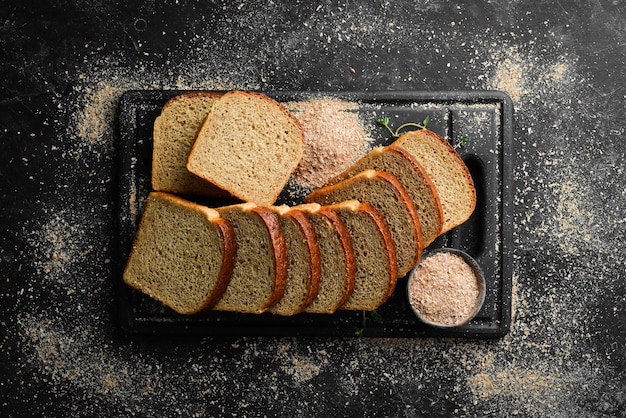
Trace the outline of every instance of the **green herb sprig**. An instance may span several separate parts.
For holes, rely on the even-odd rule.
[[[397,129],[393,130],[389,125],[390,120],[387,116],[383,116],[377,120],[378,124],[386,128],[391,134],[393,139],[398,139],[401,135],[401,131],[407,128],[412,127],[419,129],[426,129],[429,121],[429,117],[428,116],[423,120],[421,124],[417,123],[407,123],[400,125]]]
[[[454,149],[462,148],[462,147],[466,146],[467,142],[469,141],[469,137],[467,135],[463,135],[458,143],[453,146]]]
[[[355,330],[354,336],[358,337],[362,337],[364,332],[367,327],[368,323],[371,321],[378,323],[382,322],[382,318],[380,314],[376,309],[370,312],[362,311],[361,326]]]
[[[380,126],[385,127],[389,131],[392,136],[392,139],[398,139],[401,135],[402,131],[410,127],[416,128],[419,130],[423,129],[427,129],[429,121],[429,117],[428,116],[423,120],[421,124],[415,123],[404,123],[394,130],[389,125],[390,120],[387,116],[383,116],[376,121]],[[453,147],[455,150],[463,147],[467,145],[469,138],[467,135],[463,135],[459,141]]]

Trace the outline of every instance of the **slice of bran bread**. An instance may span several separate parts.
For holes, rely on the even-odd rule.
[[[229,197],[230,194],[211,183],[189,172],[186,167],[187,159],[199,130],[215,102],[223,95],[217,92],[189,92],[175,96],[164,105],[160,114],[155,120],[153,128],[153,143],[151,181],[153,190],[183,194],[216,197]]]
[[[352,200],[330,205],[328,209],[335,211],[346,225],[349,232],[355,255],[356,268],[354,289],[350,297],[339,309],[346,310],[365,310],[370,311],[376,309],[389,298],[394,291],[398,275],[396,268],[397,263],[395,249],[388,225],[384,218],[372,205]]]
[[[234,231],[230,224],[216,211],[169,194],[160,192],[152,192],[148,196],[133,246],[123,274],[124,281],[132,287],[143,292],[182,314],[193,314],[211,308],[221,298],[229,283],[234,266],[235,250]]]
[[[274,203],[301,159],[303,151],[304,134],[300,123],[283,105],[268,97],[258,93],[231,90],[214,103],[211,110],[198,134],[188,158],[187,167],[189,171],[229,192],[240,199],[263,205],[270,205]]]
[[[394,142],[394,145],[404,148],[412,154],[425,169],[436,188],[440,198],[444,216],[442,234],[466,221],[472,213],[476,205],[476,192],[473,180],[467,167],[456,151],[443,137],[429,130],[416,130],[404,134]]]
[[[361,202],[370,204],[383,215],[389,226],[397,255],[397,272],[399,276],[404,276],[416,265],[421,255],[423,244],[419,219],[415,206],[408,194],[396,177],[384,171],[366,170],[354,176],[333,185],[321,188],[311,193],[305,198],[305,202],[315,202],[325,206],[347,200],[357,200]]]
[[[318,295],[303,311],[311,313],[333,313],[349,298],[354,287],[355,277],[355,260],[349,233],[343,222],[334,211],[323,208],[317,204],[303,204],[292,207],[292,211],[299,211],[309,219],[314,228],[321,256],[321,275]]]
[[[277,214],[273,211],[250,202],[216,208],[217,212],[232,225],[235,235],[236,248],[235,262],[230,282],[222,297],[214,306],[213,310],[249,313],[262,313],[280,300],[284,294],[288,273],[288,269],[286,241]]]
[[[355,175],[362,171],[369,169],[388,172],[394,175],[401,183],[413,201],[419,216],[420,224],[425,247],[434,241],[441,233],[443,222],[443,212],[437,191],[425,170],[409,152],[403,148],[394,145],[375,148],[342,173],[328,181],[326,185],[332,185]]]
[[[269,312],[280,315],[289,316],[302,312],[315,298],[319,291],[321,272],[321,254],[313,225],[306,215],[285,205],[277,207],[272,207],[279,215],[279,221],[285,237],[288,255],[288,274],[285,292],[281,300],[270,308]]]

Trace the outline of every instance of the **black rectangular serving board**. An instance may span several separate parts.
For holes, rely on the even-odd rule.
[[[477,190],[477,206],[471,218],[465,223],[439,238],[426,250],[447,247],[465,250],[475,258],[485,272],[487,293],[482,309],[474,319],[462,327],[439,329],[422,324],[409,309],[405,278],[399,279],[393,296],[378,309],[376,319],[370,313],[342,311],[329,315],[301,313],[287,318],[267,313],[257,315],[220,312],[206,312],[189,316],[181,315],[122,283],[122,272],[132,244],[150,186],[153,122],[168,99],[183,92],[179,90],[143,90],[124,92],[119,104],[118,182],[117,207],[119,233],[118,278],[119,311],[122,330],[132,334],[155,335],[236,336],[355,337],[357,329],[362,329],[364,314],[368,319],[362,335],[368,337],[392,338],[403,337],[454,337],[479,339],[500,338],[508,332],[511,320],[512,242],[511,202],[512,184],[511,150],[513,109],[510,98],[504,93],[495,91],[431,92],[310,92],[262,92],[281,102],[287,102],[330,97],[358,103],[355,110],[373,138],[373,146],[390,144],[392,140],[386,130],[375,123],[380,116],[388,116],[394,128],[405,122],[420,122],[429,117],[428,128],[446,137],[454,145],[464,134],[470,138],[468,144],[458,150],[470,170]],[[281,203],[296,204],[303,196],[281,193]]]

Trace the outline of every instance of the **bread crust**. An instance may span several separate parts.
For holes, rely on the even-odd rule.
[[[272,292],[266,304],[262,309],[264,311],[281,300],[285,292],[288,275],[288,256],[285,236],[279,222],[278,215],[273,211],[266,207],[260,206],[255,206],[250,210],[262,219],[270,236],[270,241],[273,248],[274,257],[275,277]]]
[[[300,212],[314,225],[308,216],[314,216],[324,220],[324,224],[328,224],[333,234],[338,240],[342,257],[342,263],[344,266],[342,277],[344,282],[342,292],[339,298],[333,301],[334,305],[330,306],[326,305],[323,310],[316,306],[313,310],[305,308],[305,312],[331,314],[335,312],[344,301],[353,291],[356,279],[356,264],[355,257],[349,232],[341,219],[333,212],[328,210],[324,214],[325,208],[316,203],[296,205],[292,210]],[[322,254],[320,249],[320,276],[324,271],[322,264]],[[321,276],[320,286],[321,291],[323,286],[322,280],[325,279],[331,282],[332,278],[325,278]],[[313,233],[318,234],[313,226]],[[311,303],[315,304],[316,297]]]
[[[325,187],[334,185],[355,175],[360,171],[359,166],[363,164],[370,169],[375,169],[373,164],[368,165],[367,160],[386,153],[394,153],[399,155],[408,163],[421,179],[428,189],[433,201],[433,207],[435,211],[435,224],[432,232],[426,237],[424,229],[420,228],[424,242],[423,247],[428,246],[435,238],[441,234],[444,221],[444,217],[440,199],[436,188],[424,168],[410,152],[398,145],[392,145],[388,146],[375,148],[343,172],[331,178],[325,185]]]
[[[221,217],[212,222],[218,227],[222,237],[223,251],[222,263],[214,289],[206,305],[202,310],[210,310],[221,299],[227,288],[231,278],[235,263],[236,247],[236,242],[234,230],[231,224]]]
[[[429,130],[425,130],[424,134],[426,134],[435,137],[444,144],[448,151],[452,156],[459,164],[462,169],[463,174],[464,178],[467,182],[468,186],[471,190],[472,197],[471,204],[466,214],[468,218],[475,208],[476,202],[476,191],[474,182],[470,172],[466,165],[458,153],[451,144],[440,135],[434,132]]]
[[[360,176],[368,179],[375,178],[381,179],[390,185],[396,191],[401,202],[406,208],[410,223],[410,227],[413,231],[415,238],[415,251],[412,252],[406,266],[397,272],[400,276],[406,275],[417,263],[421,257],[423,246],[423,241],[419,217],[418,213],[412,200],[406,190],[395,176],[388,172],[372,170],[366,170],[354,176],[339,183],[316,190],[304,198],[305,202],[316,202],[320,203],[325,201],[325,195],[334,191],[342,188],[344,182],[357,181]],[[395,252],[398,253],[397,247]]]
[[[444,148],[447,154],[452,160],[456,162],[467,185],[467,191],[469,192],[470,198],[469,204],[463,214],[459,214],[458,219],[462,221],[449,224],[444,223],[442,230],[442,233],[447,232],[469,218],[476,207],[476,191],[474,182],[470,172],[463,160],[457,152],[447,140],[440,135],[430,130],[423,129],[421,130],[410,131],[404,134],[392,144],[403,148],[403,142],[410,141],[412,137],[416,140],[423,136],[430,137],[439,142]]]
[[[172,105],[178,101],[190,98],[199,97],[207,97],[216,99],[220,97],[224,94],[223,92],[205,91],[191,91],[189,92],[185,92],[177,95],[171,98],[164,104],[162,108],[162,112]]]
[[[413,230],[415,234],[418,245],[410,268],[397,272],[401,276],[406,275],[420,260],[423,249],[423,239],[419,220],[419,216],[412,200],[406,191],[406,190],[395,176],[387,172],[380,171],[375,173],[379,177],[384,179],[394,187],[398,193],[401,199],[406,206],[411,220]]]
[[[302,212],[295,210],[290,210],[283,215],[289,217],[295,221],[304,235],[306,240],[306,244],[309,252],[310,260],[310,274],[308,291],[306,296],[302,303],[298,308],[295,313],[302,312],[316,297],[319,291],[321,278],[321,254],[314,229],[310,221]]]
[[[423,167],[412,154],[402,147],[393,144],[382,149],[385,151],[398,153],[403,156],[406,160],[410,162],[414,169],[419,172],[424,181],[431,192],[437,212],[436,218],[437,218],[436,234],[428,242],[424,242],[424,247],[428,246],[442,231],[444,219],[443,211],[440,198],[436,188],[429,175],[428,175]]]
[[[371,205],[367,203],[361,203],[356,210],[366,213],[374,222],[381,232],[385,245],[388,250],[387,252],[390,268],[390,273],[389,284],[386,292],[379,305],[385,302],[391,295],[395,289],[398,277],[397,266],[397,258],[394,243],[387,222],[380,212]]]
[[[212,308],[222,296],[226,289],[230,281],[234,264],[235,251],[236,247],[233,229],[229,222],[219,216],[215,210],[202,206],[166,192],[150,192],[144,212],[139,224],[137,236],[133,245],[129,259],[123,275],[124,281],[130,286],[135,289],[144,292],[148,291],[126,275],[131,261],[137,251],[137,246],[139,231],[148,227],[149,220],[146,215],[150,212],[149,206],[156,204],[157,200],[165,201],[194,210],[201,213],[204,217],[205,221],[216,227],[220,234],[222,246],[222,260],[216,280],[210,293],[206,297],[202,304],[193,309],[187,310],[180,310],[161,299],[161,296],[149,294],[166,305],[175,310],[179,313],[188,315],[198,313]]]
[[[340,218],[337,213],[328,207],[322,206],[319,211],[319,213],[326,217],[336,229],[343,247],[346,264],[346,273],[347,279],[344,294],[337,304],[334,310],[339,309],[350,297],[354,289],[356,278],[356,265],[355,256],[349,232],[344,222]]]

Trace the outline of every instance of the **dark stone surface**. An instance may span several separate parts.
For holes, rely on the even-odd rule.
[[[547,416],[625,417],[626,401],[625,281],[626,181],[624,158],[626,8],[618,1],[500,2],[397,1],[291,2],[274,0],[245,2],[85,2],[79,0],[38,2],[5,1],[0,8],[0,195],[2,206],[0,217],[0,410],[3,416]],[[514,302],[512,331],[501,340],[485,342],[431,339],[355,339],[235,338],[176,339],[161,337],[137,340],[121,333],[117,325],[114,267],[115,125],[117,100],[125,90],[145,88],[303,90],[507,90],[515,105],[514,148]]]

